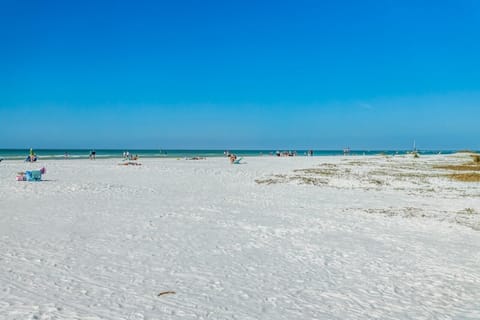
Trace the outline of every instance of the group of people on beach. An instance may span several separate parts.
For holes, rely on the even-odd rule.
[[[232,162],[232,164],[237,160],[237,156],[234,154],[232,153],[228,155],[228,157],[230,161],[231,164]]]
[[[297,154],[297,152],[295,151],[283,151],[281,152],[277,150],[276,152],[276,156],[280,157],[283,156],[287,156],[291,157],[292,156],[296,156]]]
[[[140,157],[136,154],[136,155],[131,154],[129,151],[124,151],[123,154],[123,159],[128,160],[136,160]]]
[[[237,156],[229,151],[227,149],[225,152],[224,150],[224,154],[228,159],[229,157],[229,160],[231,164],[235,163],[236,159],[237,161]]]

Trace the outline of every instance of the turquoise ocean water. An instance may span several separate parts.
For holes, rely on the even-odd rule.
[[[130,154],[137,155],[141,158],[179,158],[202,157],[224,157],[224,150],[128,150]],[[88,159],[91,150],[87,149],[35,149],[34,151],[40,159],[53,159],[64,160],[66,152],[69,159]],[[24,160],[29,153],[29,149],[0,149],[0,159],[11,160]],[[410,151],[404,150],[351,150],[349,155],[373,155],[384,154],[389,155],[406,154]],[[230,152],[242,157],[255,156],[268,156],[275,155],[276,150],[229,150]],[[96,157],[100,159],[103,158],[121,158],[125,150],[113,149],[96,149]],[[314,156],[339,156],[344,155],[343,150],[314,150]],[[418,150],[422,154],[450,154],[456,152],[455,150]],[[308,150],[278,150],[279,151],[295,151],[298,156],[305,156]]]

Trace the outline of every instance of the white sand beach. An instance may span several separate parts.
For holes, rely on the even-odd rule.
[[[433,167],[438,164],[466,162],[468,155],[412,156],[289,157],[246,157],[242,165],[231,165],[226,158],[209,158],[197,161],[180,159],[140,159],[142,166],[118,166],[119,160],[47,160],[32,164],[6,160],[0,163],[0,319],[298,319],[480,319],[480,183],[455,182],[446,177],[447,171]],[[48,171],[41,182],[15,182],[15,172],[43,167]]]

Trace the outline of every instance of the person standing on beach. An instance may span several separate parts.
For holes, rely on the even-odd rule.
[[[27,157],[25,161],[28,162],[33,162],[37,161],[37,157],[35,153],[31,147],[30,149],[29,156]]]

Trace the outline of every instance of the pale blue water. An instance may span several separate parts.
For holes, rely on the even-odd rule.
[[[224,150],[128,150],[130,154],[137,155],[141,158],[168,158],[203,157],[224,157]],[[88,159],[91,150],[85,149],[38,149],[34,150],[39,159],[54,159],[65,160],[65,151],[68,155],[68,159]],[[29,153],[29,149],[0,149],[0,159],[11,160],[24,160]],[[349,155],[372,155],[385,154],[390,155],[401,154],[405,154],[410,151],[404,150],[351,150]],[[276,150],[229,150],[230,152],[242,157],[255,156],[266,156],[275,155]],[[103,158],[121,158],[125,150],[113,149],[96,149],[96,157],[100,159]],[[314,156],[339,156],[343,155],[343,150],[314,150]],[[422,154],[450,154],[457,151],[452,150],[418,150]],[[308,150],[289,150],[296,151],[297,156],[305,156]]]

